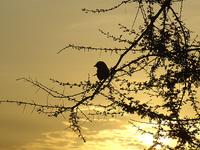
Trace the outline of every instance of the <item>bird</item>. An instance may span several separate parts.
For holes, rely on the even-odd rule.
[[[97,74],[96,74],[98,79],[101,81],[102,80],[104,80],[108,78],[109,74],[109,72],[110,72],[108,67],[107,67],[106,63],[102,61],[99,61],[93,66],[97,68]]]

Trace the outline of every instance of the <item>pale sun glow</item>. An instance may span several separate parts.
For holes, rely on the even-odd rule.
[[[151,146],[153,143],[153,136],[150,134],[142,134],[144,135],[140,135],[138,138],[143,144],[147,146]]]
[[[146,146],[148,147],[153,145],[153,140],[154,140],[152,135],[150,134],[142,134],[144,135],[140,135],[138,138],[141,142],[142,143]],[[170,146],[176,145],[174,144],[176,143],[168,138],[163,138],[165,137],[161,138],[160,137],[159,142],[160,142],[164,144],[165,145],[172,145]],[[162,149],[160,145],[157,145],[156,148],[156,150],[158,150]]]

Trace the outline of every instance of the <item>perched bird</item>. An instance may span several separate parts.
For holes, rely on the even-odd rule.
[[[94,67],[98,68],[97,69],[97,74],[96,74],[99,80],[102,80],[108,78],[109,74],[109,70],[106,64],[104,64],[106,63],[102,61],[98,61],[95,65]]]

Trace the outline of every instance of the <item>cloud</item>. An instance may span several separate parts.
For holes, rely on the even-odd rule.
[[[42,136],[31,143],[28,143],[17,149],[24,150],[36,150],[34,149],[41,150],[63,150],[67,149],[76,150],[86,150],[84,149],[91,150],[109,150],[113,149],[118,150],[123,149],[130,150],[134,149],[135,150],[140,150],[145,148],[145,147],[140,140],[136,129],[134,129],[131,125],[126,122],[123,123],[123,121],[115,119],[112,119],[108,121],[99,121],[96,125],[98,124],[99,127],[93,127],[90,131],[90,128],[85,128],[87,129],[83,131],[85,136],[86,136],[87,142],[85,143],[79,138],[78,138],[76,134],[69,130],[58,131],[43,133]]]

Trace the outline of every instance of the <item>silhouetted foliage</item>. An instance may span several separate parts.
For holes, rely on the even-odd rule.
[[[185,25],[182,20],[181,14],[184,0],[121,0],[120,4],[107,9],[82,9],[86,13],[102,13],[114,10],[124,5],[134,5],[138,4],[138,10],[135,18],[135,22],[139,13],[142,15],[143,23],[138,29],[132,29],[119,23],[119,29],[123,32],[119,36],[115,36],[108,32],[99,30],[105,37],[126,46],[123,48],[99,48],[91,46],[78,46],[74,44],[69,44],[58,52],[59,53],[69,48],[79,50],[102,51],[119,54],[119,58],[115,65],[110,69],[110,73],[103,80],[93,83],[88,76],[87,81],[82,81],[78,83],[66,83],[53,79],[49,79],[54,83],[66,89],[71,88],[81,91],[71,95],[66,95],[51,88],[46,86],[40,82],[27,78],[22,78],[19,80],[24,80],[38,87],[51,96],[55,98],[63,99],[69,102],[67,107],[62,104],[56,105],[42,105],[31,102],[30,103],[17,101],[0,101],[2,102],[15,103],[25,105],[32,105],[37,112],[56,117],[64,113],[68,113],[70,126],[84,141],[85,139],[81,132],[80,118],[84,118],[90,121],[92,115],[98,115],[113,116],[117,115],[122,116],[125,114],[137,114],[141,119],[145,119],[146,123],[155,124],[155,131],[147,131],[137,126],[141,133],[151,133],[154,137],[154,144],[148,149],[154,149],[158,144],[164,149],[199,149],[200,145],[200,106],[197,97],[197,93],[200,82],[200,42],[195,38],[191,38],[191,32]],[[165,145],[161,140],[162,137],[172,139],[176,144],[174,145]],[[145,75],[144,81],[140,81],[134,80],[133,76],[139,72]],[[106,100],[106,104],[97,104],[92,100],[98,97],[102,97]],[[134,97],[139,94],[146,98],[141,100]],[[174,9],[174,3],[180,3],[180,8]],[[189,107],[192,113],[184,113]],[[133,40],[127,39],[125,35],[130,36]],[[128,54],[131,58],[125,58]],[[129,121],[134,125],[135,121]]]

